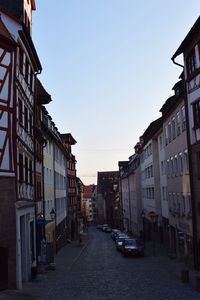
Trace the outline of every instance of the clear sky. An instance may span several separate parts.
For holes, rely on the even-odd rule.
[[[85,184],[96,183],[96,175],[98,171],[118,170],[118,160],[127,160],[134,152],[134,147],[145,130],[151,122],[160,116],[159,110],[165,101],[172,93],[171,89],[179,77],[181,69],[172,63],[171,58],[174,53],[200,14],[200,0],[194,0],[98,0],[66,0],[52,1],[36,0],[37,9],[33,14],[33,39],[44,70],[39,78],[48,92],[52,95],[53,101],[47,108],[61,134],[69,131],[78,142],[72,149],[77,159],[77,174]]]

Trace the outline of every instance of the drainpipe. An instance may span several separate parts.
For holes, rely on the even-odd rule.
[[[34,195],[35,213],[35,242],[36,250],[35,248],[36,254],[35,252],[37,266],[38,264],[38,254],[39,256],[38,250],[40,246],[41,245],[37,245],[38,240],[37,231],[37,212],[36,193],[36,115],[37,97],[37,75],[41,74],[41,71],[43,70],[39,70],[39,71],[34,73],[35,75],[35,81],[34,94],[34,98],[33,117],[33,140],[34,150],[33,157],[33,165],[34,163],[33,169],[34,173],[33,177]]]
[[[185,105],[186,121],[186,131],[187,137],[188,155],[189,165],[190,191],[191,197],[192,215],[192,219],[193,239],[193,244],[194,264],[194,268],[195,270],[199,270],[199,265],[198,248],[198,244],[197,227],[197,223],[196,210],[194,192],[194,181],[192,163],[192,154],[191,147],[190,134],[189,119],[188,104],[187,89],[185,77],[185,73],[184,76],[184,101]],[[176,65],[183,68],[183,72],[184,70],[184,65],[179,64],[175,61],[175,57],[172,57],[172,62]]]

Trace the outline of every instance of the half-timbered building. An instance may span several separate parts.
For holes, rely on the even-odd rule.
[[[9,1],[0,1],[1,21],[1,32],[4,37],[1,41],[0,58],[0,136],[0,178],[1,182],[0,187],[1,191],[0,212],[3,216],[0,216],[1,227],[7,228],[5,234],[1,229],[0,238],[0,248],[3,254],[4,260],[5,278],[2,288],[9,287],[15,287],[22,288],[22,281],[27,281],[31,275],[31,269],[36,263],[35,234],[35,205],[34,182],[34,136],[33,131],[34,123],[36,74],[41,72],[42,68],[30,34],[31,30],[31,12],[35,7],[35,1],[20,1],[21,15],[19,16],[10,10],[13,2]],[[29,10],[29,15],[25,16]]]

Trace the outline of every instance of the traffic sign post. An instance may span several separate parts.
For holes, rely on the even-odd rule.
[[[154,211],[150,211],[149,213],[148,211],[148,215],[151,220],[153,227],[153,255],[156,256],[156,243],[155,228],[155,222],[156,222],[158,218],[158,214]]]

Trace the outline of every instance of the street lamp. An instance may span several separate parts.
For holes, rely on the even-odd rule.
[[[51,219],[54,220],[55,220],[56,213],[54,209],[53,207],[50,213]]]

